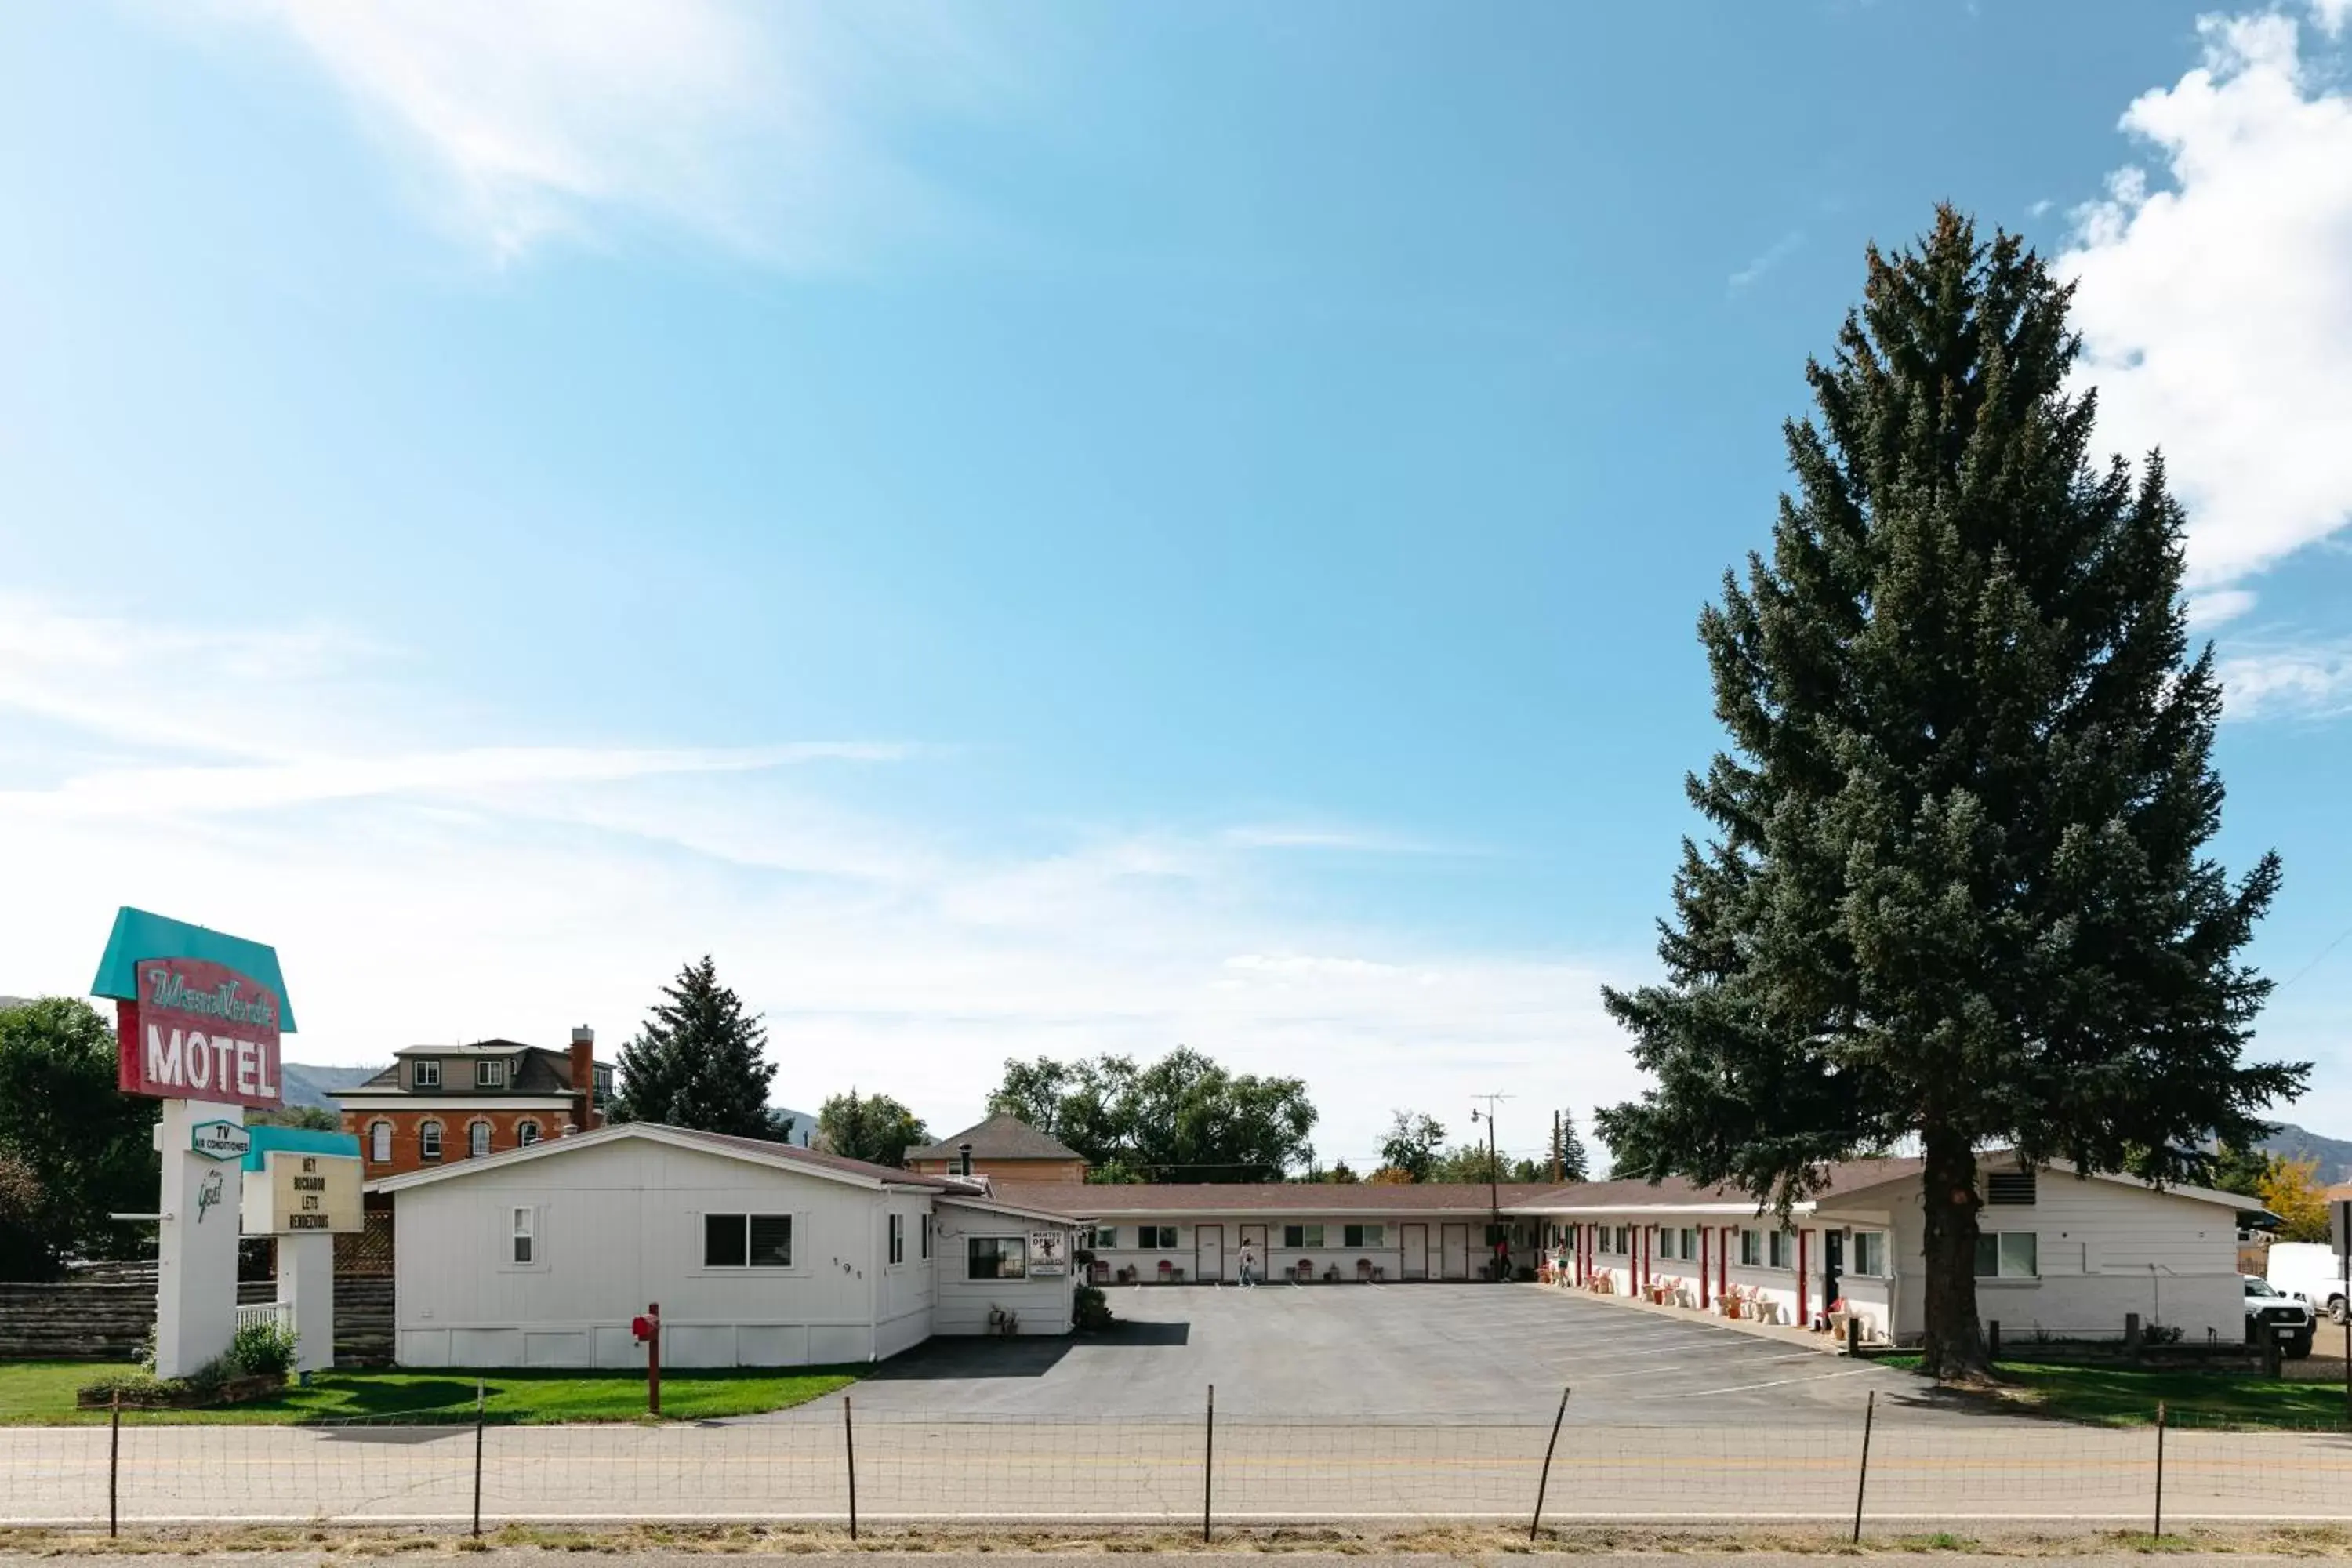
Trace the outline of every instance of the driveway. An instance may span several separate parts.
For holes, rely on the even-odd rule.
[[[1932,1391],[1907,1374],[1724,1327],[1664,1317],[1592,1297],[1532,1285],[1418,1284],[1377,1286],[1127,1287],[1108,1292],[1120,1324],[1108,1333],[1059,1340],[937,1339],[889,1362],[850,1391],[859,1409],[1034,1415],[1193,1416],[1214,1384],[1219,1415],[1362,1419],[1398,1415],[1549,1422],[1562,1385],[1573,1385],[1568,1419],[1588,1425],[1858,1424],[1866,1392],[1876,1388],[1881,1407],[1936,1407]]]

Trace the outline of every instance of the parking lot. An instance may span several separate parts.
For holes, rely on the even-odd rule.
[[[1121,1324],[1108,1333],[1061,1340],[936,1340],[887,1364],[853,1392],[859,1408],[1020,1415],[1149,1416],[1197,1412],[1213,1383],[1220,1413],[1291,1417],[1409,1415],[1549,1420],[1562,1385],[1573,1385],[1569,1419],[1587,1424],[1719,1425],[1753,1420],[1852,1425],[1873,1387],[1882,1405],[1933,1407],[1933,1392],[1910,1375],[1717,1324],[1646,1312],[1624,1303],[1538,1286],[1413,1284],[1383,1286],[1129,1287],[1108,1293]]]

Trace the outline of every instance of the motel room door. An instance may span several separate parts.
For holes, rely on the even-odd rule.
[[[1466,1280],[1469,1277],[1469,1226],[1465,1224],[1444,1224],[1441,1227],[1442,1255],[1442,1277],[1448,1280]]]
[[[1400,1226],[1400,1279],[1410,1280],[1414,1279],[1426,1280],[1429,1277],[1427,1227],[1425,1224],[1410,1223]]]
[[[1196,1253],[1194,1279],[1202,1282],[1218,1282],[1226,1279],[1223,1225],[1197,1225],[1194,1228]]]

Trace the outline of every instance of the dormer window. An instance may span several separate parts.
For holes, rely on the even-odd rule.
[[[592,1068],[593,1099],[600,1104],[611,1100],[613,1089],[612,1068],[604,1066],[597,1066]]]
[[[411,1063],[411,1080],[413,1089],[438,1089],[441,1085],[441,1062],[435,1058],[419,1058]]]
[[[475,1065],[475,1086],[478,1089],[503,1089],[507,1081],[507,1062],[501,1058],[478,1059]]]

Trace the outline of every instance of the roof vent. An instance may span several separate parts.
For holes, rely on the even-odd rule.
[[[2028,1171],[2001,1171],[1988,1173],[1986,1177],[1987,1201],[1988,1205],[2014,1206],[2032,1206],[2036,1202],[2036,1172]]]

